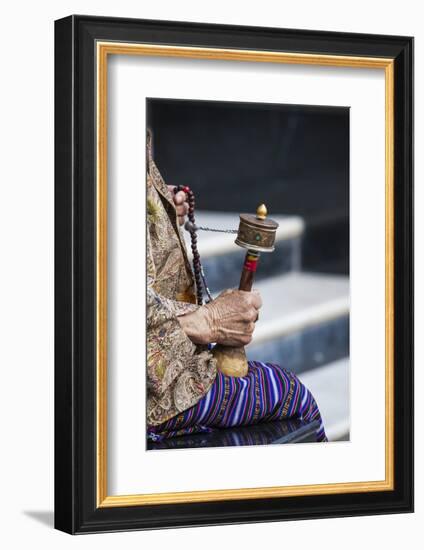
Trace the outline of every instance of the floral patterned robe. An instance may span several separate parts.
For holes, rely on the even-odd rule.
[[[197,308],[193,277],[172,197],[152,158],[150,146],[148,141],[147,206],[147,424],[151,426],[160,424],[197,403],[209,389],[216,377],[216,361],[206,347],[193,344],[183,331],[176,317]]]

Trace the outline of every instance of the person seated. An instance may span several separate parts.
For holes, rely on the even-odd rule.
[[[174,193],[174,187],[166,185],[153,159],[151,132],[147,136],[147,413],[147,437],[155,441],[177,435],[300,417],[306,424],[318,419],[317,441],[328,441],[317,404],[311,393],[294,374],[279,365],[257,361],[248,361],[248,374],[243,377],[228,377],[217,370],[216,361],[208,344],[217,343],[227,346],[244,346],[250,343],[262,301],[258,291],[247,292],[233,289],[225,290],[214,300],[204,305],[197,305],[194,279],[180,227],[184,223],[188,208],[185,192]]]

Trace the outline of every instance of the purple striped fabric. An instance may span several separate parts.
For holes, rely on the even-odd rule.
[[[301,418],[304,422],[308,423],[318,419],[320,423],[317,432],[317,441],[327,441],[325,432],[318,407],[311,393],[294,374],[277,365],[265,363],[250,361],[247,376],[240,378],[228,377],[219,372],[210,390],[197,404],[160,425],[153,427],[148,427],[148,437],[155,441],[170,437],[198,432],[210,431],[215,428],[225,428],[293,418]]]

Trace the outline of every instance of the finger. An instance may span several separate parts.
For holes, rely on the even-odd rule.
[[[252,335],[246,331],[246,327],[244,327],[240,330],[235,329],[231,330],[225,330],[223,335],[219,343],[223,343],[228,346],[235,346],[237,347],[241,345],[246,345],[252,341]]]
[[[255,322],[249,322],[246,328],[246,333],[250,335],[252,335],[254,331],[255,327]]]
[[[185,217],[184,216],[180,216],[179,215],[178,220],[179,225],[184,225],[185,221]]]
[[[251,296],[251,302],[253,306],[257,309],[260,309],[262,306],[262,300],[260,294],[258,290],[252,290],[250,294]]]
[[[241,337],[241,341],[244,346],[248,345],[252,340],[252,336],[250,335],[244,335]]]
[[[167,185],[167,187],[169,191],[172,195],[174,195],[174,191],[176,187],[177,186],[171,185]]]
[[[183,204],[179,204],[176,208],[177,212],[179,216],[184,216],[188,214],[188,205],[185,201]]]
[[[246,312],[244,315],[244,317],[249,323],[253,323],[256,321],[257,315],[257,309],[253,307],[250,307]]]
[[[219,296],[220,297],[222,297],[226,295],[231,294],[236,290],[234,289],[227,289],[223,291],[222,291]]]
[[[252,307],[256,309],[259,309],[262,305],[262,300],[260,295],[258,291],[238,291],[240,294],[240,298],[244,303],[247,307]]]
[[[177,205],[181,205],[185,202],[187,198],[185,193],[182,191],[180,191],[174,195],[174,203]]]
[[[185,204],[181,204],[181,205],[176,206],[176,212],[178,216],[182,216],[183,217],[186,215],[187,211]]]

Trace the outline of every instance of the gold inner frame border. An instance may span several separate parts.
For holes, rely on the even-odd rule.
[[[96,438],[97,507],[112,507],[203,502],[249,499],[383,491],[394,490],[394,60],[390,58],[380,58],[229,49],[158,45],[135,43],[96,41],[97,86],[96,90],[97,112],[96,128],[97,132],[96,164],[97,216],[96,228],[97,238],[96,271],[97,275],[96,316],[97,324],[96,347],[96,379],[97,383]],[[109,496],[107,490],[107,283],[107,64],[109,55],[127,55],[239,61],[359,68],[383,69],[385,73],[385,476],[385,480],[321,484],[208,490],[180,492],[117,495]]]

